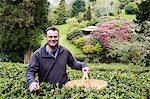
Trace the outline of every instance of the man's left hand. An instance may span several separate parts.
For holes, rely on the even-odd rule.
[[[88,67],[84,67],[83,69],[82,67],[82,72],[85,73],[89,73],[90,72],[90,68]]]

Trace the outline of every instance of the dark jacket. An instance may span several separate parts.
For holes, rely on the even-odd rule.
[[[87,65],[84,64],[84,63],[77,61],[67,49],[61,46],[57,47],[59,48],[59,51],[57,57],[55,58],[49,55],[48,56],[48,52],[46,52],[46,44],[44,47],[40,48],[36,51],[34,53],[31,59],[27,68],[26,78],[29,86],[32,82],[36,81],[35,78],[35,74],[38,73],[39,82],[49,82],[50,84],[54,84],[58,83],[60,84],[64,84],[69,80],[66,71],[66,65],[70,66],[71,68],[80,70]]]

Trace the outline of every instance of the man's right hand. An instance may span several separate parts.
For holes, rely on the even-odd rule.
[[[29,87],[30,92],[38,91],[39,89],[40,88],[38,83],[36,82],[32,82]]]

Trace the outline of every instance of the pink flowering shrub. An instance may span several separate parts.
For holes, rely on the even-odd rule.
[[[124,40],[128,40],[128,36],[131,31],[132,31],[131,24],[132,22],[125,20],[110,20],[112,21],[105,22],[99,25],[98,26],[98,30],[93,32],[94,33],[92,33],[95,38],[99,40],[103,43],[103,47],[106,49],[110,47],[109,44],[110,41],[117,42],[123,42]]]

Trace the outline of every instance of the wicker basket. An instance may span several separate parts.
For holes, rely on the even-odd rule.
[[[107,86],[107,82],[103,80],[91,79],[88,78],[88,74],[86,73],[85,72],[81,80],[73,80],[66,83],[65,86],[68,87],[74,88],[77,87],[93,88],[99,89],[98,90],[103,88]]]

